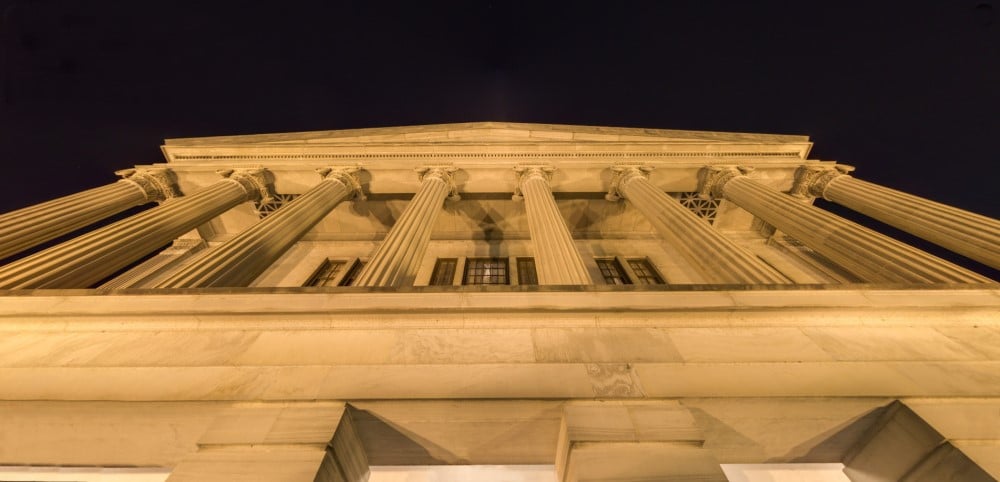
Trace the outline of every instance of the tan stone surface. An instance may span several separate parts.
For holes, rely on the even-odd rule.
[[[984,354],[954,341],[932,328],[883,328],[870,327],[815,327],[803,328],[802,332],[834,358],[840,360],[877,360],[898,361],[921,360],[983,360],[987,358]]]
[[[224,446],[204,449],[175,467],[167,481],[172,482],[218,481],[222,480],[254,482],[311,482],[315,476],[325,453],[324,445],[259,445],[257,446]]]
[[[642,328],[540,328],[531,331],[534,350],[534,359],[539,362],[569,363],[576,362],[665,362],[680,361],[681,357],[672,340],[673,332],[664,329]]]
[[[162,150],[169,166],[187,197],[219,181],[217,170],[264,167],[271,194],[303,194],[317,184],[315,168],[363,163],[358,180],[368,199],[343,201],[309,228],[268,230],[276,237],[251,237],[272,252],[244,252],[239,260],[264,269],[248,289],[114,290],[122,286],[148,286],[174,275],[190,259],[169,263],[163,255],[99,289],[0,291],[0,464],[168,467],[176,480],[362,480],[369,464],[557,464],[567,480],[724,480],[718,463],[838,462],[849,455],[874,467],[898,456],[892,442],[857,457],[875,439],[889,404],[900,398],[943,438],[922,459],[910,482],[945,479],[949,467],[970,475],[971,461],[1000,476],[996,401],[1000,396],[1000,291],[995,283],[931,285],[909,278],[898,284],[865,284],[784,231],[772,236],[743,206],[723,200],[711,227],[682,209],[673,197],[696,190],[703,167],[754,166],[754,185],[772,195],[784,222],[811,202],[790,197],[800,166],[831,167],[835,163],[806,160],[811,144],[806,137],[507,123],[463,124],[169,140]],[[677,214],[737,252],[752,253],[746,263],[769,265],[794,282],[786,286],[712,284],[716,274],[739,267],[702,260],[726,258],[713,247],[660,234],[635,204],[605,202],[615,166],[651,166],[644,198],[667,202]],[[538,257],[538,243],[559,244],[559,253],[578,253],[578,274],[594,280],[578,286],[428,286],[436,259],[482,257]],[[301,287],[324,260],[380,262],[382,248],[399,248],[402,279],[373,287]],[[561,221],[568,231],[559,235],[530,227],[527,207],[509,199],[518,182],[512,168],[529,163],[555,169],[545,183],[546,219]],[[283,219],[261,222],[253,202],[240,202],[181,237],[200,246],[244,245],[237,232]],[[645,258],[668,285],[607,287],[594,258]],[[448,170],[431,197],[416,196],[420,166]],[[845,225],[835,216],[796,234],[835,237]],[[462,201],[440,202],[455,190],[466,196]],[[419,203],[421,216],[403,216]],[[870,247],[891,249],[880,237]],[[819,218],[799,215],[796,226]],[[682,228],[669,221],[659,231]]]
[[[701,448],[696,444],[681,442],[650,442],[638,443],[616,442],[584,442],[576,445],[571,452],[564,480],[568,482],[587,481],[655,480],[672,482],[676,481],[723,482],[727,480],[718,463],[709,452]]]
[[[871,428],[883,408],[891,400],[883,398],[803,398],[781,399],[768,398],[704,399],[685,399],[681,402],[690,412],[703,432],[706,441],[704,447],[712,451],[721,463],[754,463],[758,461],[777,463],[792,463],[839,462],[844,456]]]
[[[684,361],[690,363],[713,362],[793,361],[831,361],[831,357],[798,329],[792,328],[731,328],[680,328],[668,330],[669,336]]]

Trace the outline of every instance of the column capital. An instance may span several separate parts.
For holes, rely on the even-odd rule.
[[[272,198],[269,184],[271,184],[267,170],[263,168],[249,168],[247,169],[226,169],[215,171],[221,176],[239,183],[246,193],[248,200],[259,200],[263,203],[271,202]]]
[[[802,198],[819,197],[825,198],[825,191],[830,184],[839,177],[847,175],[854,170],[853,166],[836,164],[838,165],[805,165],[798,168],[795,174],[795,181],[790,192],[793,196]]]
[[[123,178],[122,181],[131,183],[140,189],[144,193],[147,202],[161,202],[179,196],[174,175],[170,169],[162,168],[143,168],[137,169],[133,168],[116,171],[115,174]]]
[[[624,163],[616,163],[610,168],[613,174],[609,190],[605,197],[606,200],[613,202],[620,200],[623,196],[620,188],[637,177],[648,179],[650,171],[655,170],[653,166],[644,164]]]
[[[366,200],[358,175],[361,169],[361,166],[329,166],[315,170],[324,180],[333,180],[341,183],[351,191],[351,194],[359,200]]]
[[[454,180],[454,174],[459,169],[451,165],[426,165],[414,169],[419,175],[420,182],[429,178],[433,179],[435,178],[444,182],[449,187],[449,195],[447,199],[451,201],[459,201],[461,197],[458,192],[458,188]]]
[[[552,173],[557,169],[549,163],[524,163],[522,164],[517,164],[513,169],[517,176],[517,182],[511,199],[518,201],[523,200],[521,185],[527,179],[533,177],[541,178],[547,182],[551,181]]]
[[[723,198],[722,189],[727,182],[736,177],[749,174],[755,168],[748,166],[737,166],[729,165],[727,166],[705,166],[699,173],[699,185],[698,192],[700,197],[707,198],[712,197],[719,198]]]

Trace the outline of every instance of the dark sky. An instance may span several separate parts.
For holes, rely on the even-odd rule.
[[[114,181],[113,170],[162,160],[159,148],[163,138],[492,120],[810,135],[815,144],[812,157],[858,165],[857,177],[993,216],[999,216],[996,140],[1000,138],[1000,2],[989,0],[834,2],[673,2],[568,2],[563,4],[469,1],[426,6],[423,1],[394,5],[371,2],[278,2],[6,0],[0,34],[0,153],[6,181],[0,193],[0,212]]]

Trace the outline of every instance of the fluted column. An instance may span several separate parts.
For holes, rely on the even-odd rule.
[[[581,256],[576,247],[565,221],[556,204],[549,183],[554,167],[547,165],[524,165],[515,167],[518,177],[518,188],[514,195],[515,200],[523,199],[533,248],[538,281],[539,285],[589,285],[593,283]]]
[[[174,197],[176,193],[170,171],[162,168],[132,169],[117,172],[125,178],[120,181],[0,215],[0,259],[4,258],[91,224],[135,206]]]
[[[646,173],[653,168],[633,166],[616,166],[611,169],[616,173],[607,199],[614,201],[620,196],[626,199],[647,218],[664,240],[677,249],[685,260],[699,270],[709,283],[724,284],[788,284],[788,279],[753,254],[742,248],[713,228],[708,222],[681,205],[679,201],[654,186],[648,179]]]
[[[317,171],[323,178],[316,186],[230,240],[204,253],[159,284],[158,288],[214,287],[246,287],[342,201],[356,193],[360,193],[360,184],[354,174],[359,168],[347,168],[324,168]]]
[[[7,265],[0,267],[0,289],[57,288],[87,288],[188,231],[206,222],[239,203],[259,198],[267,192],[264,169],[220,172],[227,178],[191,195],[174,198],[157,207],[83,235]]]
[[[711,166],[703,170],[701,191],[729,200],[794,238],[868,282],[885,283],[990,283],[989,279],[816,207],[803,203],[791,196],[743,175],[748,169],[738,170],[734,167]]]
[[[846,174],[852,169],[848,166],[804,166],[797,172],[797,182],[793,192],[803,195],[820,197],[844,206],[994,268],[1000,269],[1000,220],[994,219],[855,178]]]
[[[454,201],[458,199],[457,190],[451,174],[457,169],[450,167],[428,167],[417,169],[421,176],[421,184],[417,192],[355,281],[355,286],[381,287],[386,286],[400,286],[412,281],[426,249],[437,217],[442,209],[444,200],[450,196]]]

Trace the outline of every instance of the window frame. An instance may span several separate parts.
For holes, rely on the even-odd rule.
[[[511,286],[511,280],[510,257],[468,257],[465,261],[462,272],[461,283],[464,286],[477,286],[482,285],[505,286]],[[469,272],[470,266],[474,266],[477,261],[497,261],[502,262],[504,266],[503,270],[504,282],[500,283],[469,283]]]
[[[347,275],[356,275],[363,267],[366,262],[364,259],[348,257],[325,257],[312,273],[301,286],[306,287],[333,287],[350,286],[344,283],[350,280]],[[331,263],[340,263],[342,266],[338,270],[333,277],[329,278],[327,283],[323,284],[313,284],[325,266]]]
[[[601,279],[606,285],[613,286],[621,286],[634,285],[633,279],[634,273],[631,273],[626,267],[627,263],[622,263],[622,258],[615,256],[602,256],[594,258],[594,261],[597,266]],[[622,284],[609,282],[608,277],[604,275],[604,271],[601,266],[602,262],[610,262],[614,264],[623,282]]]
[[[625,262],[622,265],[628,274],[631,280],[633,285],[662,285],[667,284],[665,279],[653,263],[649,259],[648,257],[629,257],[621,259]],[[645,277],[638,275],[632,265],[632,262],[640,262],[645,265],[644,269],[648,269],[650,273],[658,282],[656,283],[639,282],[647,277]]]
[[[514,262],[510,268],[509,276],[511,285],[528,286],[538,286],[537,267],[535,263],[535,258],[530,256],[518,256],[513,258]],[[522,276],[521,262],[530,262],[533,273],[532,276],[534,278],[532,283],[526,283],[522,282],[523,274]]]
[[[427,286],[454,286],[457,273],[459,273],[460,267],[464,267],[464,262],[458,257],[436,257]],[[454,262],[454,266],[452,267],[451,278],[447,283],[435,283],[436,280],[439,273],[439,269],[444,261],[449,261]]]

